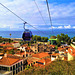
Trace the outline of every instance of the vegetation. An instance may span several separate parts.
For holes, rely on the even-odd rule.
[[[35,67],[33,68],[29,68],[28,70],[24,70],[23,72],[18,73],[18,75],[75,75],[75,61],[68,61],[70,62],[66,61],[61,61],[57,60],[59,61],[53,62],[44,68],[38,68],[40,67],[36,68]]]
[[[43,37],[35,35],[36,36],[32,36],[32,40],[30,41],[20,41],[21,46],[23,44],[28,44],[29,47],[30,45],[36,43],[37,41],[40,42],[47,42],[48,41],[48,37]]]
[[[35,35],[35,36],[32,37],[32,40],[35,41],[46,42],[48,41],[48,37],[43,37]]]
[[[10,43],[14,41],[8,38],[2,38],[0,35],[0,43],[4,42],[2,43],[9,42]]]
[[[15,54],[14,50],[12,50],[11,49],[10,54]]]
[[[75,42],[75,37],[73,37],[73,42]]]
[[[70,45],[71,41],[70,37],[66,34],[66,35],[62,33],[60,34],[62,35],[57,35],[57,46],[59,47],[61,45],[61,41],[62,43],[66,43],[66,44]]]

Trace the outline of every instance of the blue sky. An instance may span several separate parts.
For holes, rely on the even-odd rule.
[[[47,9],[46,0],[35,0],[43,16],[46,23],[46,26],[44,23],[40,15],[36,6],[34,2],[34,0],[0,0],[0,3],[4,4],[6,6],[22,18],[26,21],[31,24],[38,29],[43,30],[41,29],[46,30],[51,29],[51,26],[49,20],[48,13]],[[75,29],[75,1],[73,0],[48,0],[50,8],[52,21],[53,27],[55,29]],[[23,21],[22,21],[15,16],[6,9],[0,5],[0,30],[4,30],[2,31],[9,30],[15,30],[13,31],[18,30],[23,30]],[[31,29],[31,30],[35,28],[30,27],[32,26],[26,25],[26,28]]]

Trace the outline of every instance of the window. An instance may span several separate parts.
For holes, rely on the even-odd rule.
[[[21,64],[22,66],[22,61]]]
[[[13,67],[13,70],[15,70],[15,64]]]
[[[18,68],[18,64],[16,64],[16,68]]]
[[[22,72],[22,68],[21,66],[21,70]]]
[[[15,71],[13,71],[13,75],[15,75]]]
[[[12,67],[10,67],[10,71],[12,71]]]
[[[16,71],[16,75],[18,73],[17,69]]]

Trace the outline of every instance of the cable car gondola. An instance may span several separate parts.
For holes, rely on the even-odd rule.
[[[24,30],[22,37],[24,41],[31,41],[32,37],[32,33],[29,29],[25,29],[25,27],[26,21],[24,24],[24,28],[25,32]]]

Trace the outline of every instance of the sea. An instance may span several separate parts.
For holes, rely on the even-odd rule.
[[[50,38],[52,36],[57,36],[59,34],[60,35],[62,33],[66,34],[71,38],[73,38],[75,35],[75,29],[53,29],[53,31],[51,30],[39,30],[41,31],[37,30],[31,30],[33,35],[37,35],[42,37],[46,37]],[[22,38],[22,35],[24,31],[0,31],[0,36],[2,36],[4,38],[10,38],[10,34],[11,34],[11,38]]]

